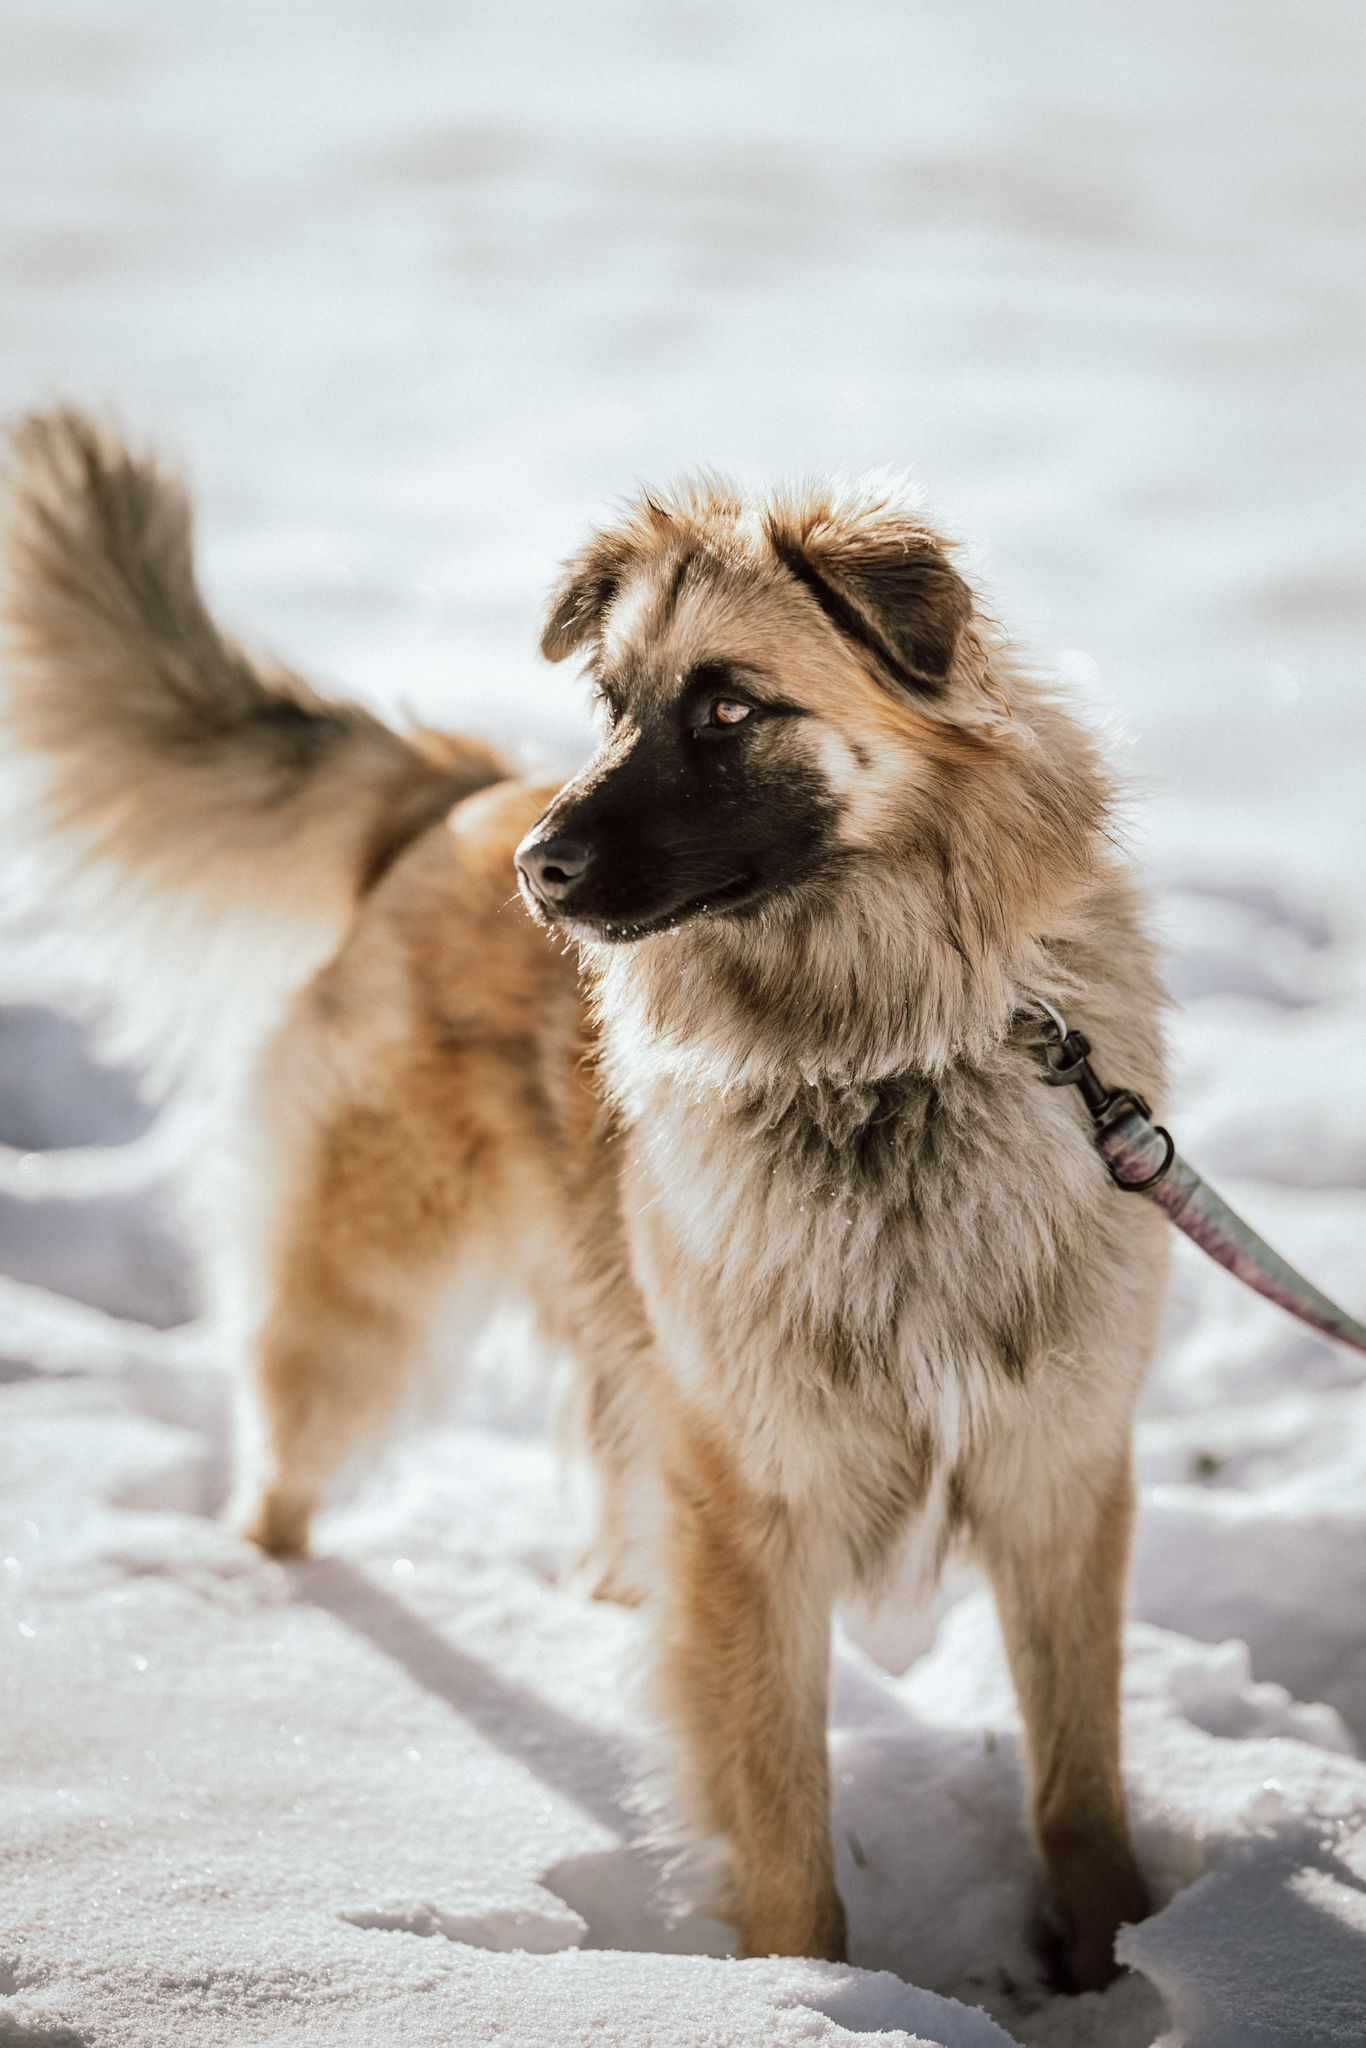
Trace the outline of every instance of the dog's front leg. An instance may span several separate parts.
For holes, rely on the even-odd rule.
[[[1026,1731],[1036,1826],[1062,1928],[1064,1969],[1075,1990],[1097,1989],[1115,1976],[1114,1939],[1119,1925],[1144,1918],[1150,1905],[1130,1844],[1120,1763],[1120,1691],[1124,1597],[1134,1496],[1128,1449],[1061,1456],[1066,1432],[1055,1432],[1050,1443],[1013,1441],[1005,1469],[978,1471],[967,1501],[981,1558],[990,1572]]]
[[[686,1427],[678,1433],[669,1467],[668,1597],[661,1667],[665,1705],[682,1745],[685,1799],[702,1831],[725,1837],[730,1847],[733,1891],[727,1904],[745,1956],[800,1955],[842,1960],[845,1950],[845,1918],[834,1880],[827,1739],[831,1581],[817,1517],[752,1493],[715,1437]]]

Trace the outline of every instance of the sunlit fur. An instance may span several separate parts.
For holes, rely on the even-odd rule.
[[[1070,1094],[1041,1085],[1030,1005],[1046,995],[1090,1033],[1108,1073],[1160,1100],[1159,996],[1130,881],[1108,835],[1109,786],[1092,744],[1063,706],[1014,660],[914,501],[895,483],[747,498],[709,481],[642,504],[571,562],[551,604],[544,651],[584,656],[622,713],[597,760],[560,793],[502,781],[482,754],[451,771],[485,784],[439,820],[430,752],[225,649],[193,593],[183,503],[158,472],[67,415],[31,423],[19,437],[9,555],[10,719],[19,745],[45,772],[35,814],[65,853],[73,887],[100,878],[102,915],[193,897],[210,923],[292,892],[323,906],[331,958],[309,965],[255,1081],[262,1306],[255,1367],[270,1455],[252,1531],[269,1550],[300,1550],[325,1485],[345,1453],[389,1412],[443,1302],[479,1303],[504,1281],[529,1290],[548,1335],[577,1349],[588,1429],[606,1478],[608,1581],[656,1596],[658,1697],[677,1737],[679,1790],[697,1829],[729,1844],[732,1910],[745,1952],[842,1953],[845,1928],[832,1870],[825,1723],[830,1608],[842,1592],[885,1584],[906,1536],[973,1546],[994,1582],[1026,1726],[1037,1822],[1073,1983],[1105,1981],[1117,1924],[1145,1910],[1124,1816],[1117,1705],[1133,1404],[1161,1305],[1162,1218],[1111,1189]],[[735,917],[703,909],[663,935],[617,944],[570,920],[584,971],[511,900],[513,850],[582,817],[701,664],[739,662],[792,711],[745,734],[746,789],[799,784],[832,820],[808,866],[785,882],[779,804],[743,829],[763,853],[761,895]],[[631,1489],[657,1503],[647,1547],[630,1548]]]

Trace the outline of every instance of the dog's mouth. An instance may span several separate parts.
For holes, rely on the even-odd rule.
[[[660,912],[630,918],[570,909],[560,921],[577,936],[598,943],[623,944],[672,931],[696,918],[732,914],[757,904],[769,891],[753,874],[744,874]]]

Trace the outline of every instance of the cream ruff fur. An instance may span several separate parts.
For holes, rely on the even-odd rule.
[[[1160,998],[1131,883],[1105,831],[1110,788],[1091,743],[1061,705],[1011,659],[937,535],[895,485],[744,498],[711,482],[643,503],[572,562],[551,602],[545,653],[585,656],[605,709],[601,752],[562,792],[515,783],[483,748],[400,733],[239,652],[207,618],[193,579],[188,507],[176,484],[76,413],[29,419],[15,435],[6,507],[6,715],[29,824],[43,834],[64,906],[139,939],[118,977],[146,1038],[194,1031],[147,962],[163,910],[168,929],[245,934],[238,973],[267,903],[301,938],[271,952],[275,1021],[251,1086],[261,1212],[254,1378],[267,1456],[250,1532],[269,1551],[295,1554],[339,1462],[391,1413],[442,1305],[458,1298],[470,1319],[505,1286],[529,1293],[547,1337],[576,1351],[587,1431],[604,1479],[603,1589],[653,1597],[657,1696],[676,1737],[679,1795],[697,1830],[729,1845],[729,1909],[746,1953],[843,1954],[845,1925],[833,1873],[825,1734],[830,1608],[842,1592],[879,1585],[907,1534],[973,1547],[993,1580],[1027,1731],[1036,1822],[1055,1909],[1061,1973],[1081,1988],[1107,1980],[1117,1925],[1146,1911],[1127,1832],[1119,1756],[1119,1654],[1131,1507],[1131,1415],[1163,1294],[1163,1219],[1112,1189],[1073,1102],[1041,1085],[1023,1016],[1035,994],[1061,1002],[1129,1083],[1161,1103]],[[578,962],[510,900],[518,845],[528,906],[577,940]],[[659,1504],[651,1544],[632,1548],[628,1499],[643,1490]],[[553,863],[571,846],[593,865],[581,882]]]

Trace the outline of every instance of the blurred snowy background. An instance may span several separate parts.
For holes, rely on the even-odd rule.
[[[708,5],[201,4],[0,0],[0,413],[69,395],[104,407],[184,460],[200,494],[206,583],[228,620],[320,676],[570,764],[588,729],[573,682],[533,658],[539,604],[556,563],[616,493],[702,462],[762,476],[894,462],[917,471],[1013,630],[1109,726],[1169,955],[1183,1146],[1288,1253],[1359,1312],[1366,1301],[1366,576],[1365,15],[1351,0],[1272,5]],[[531,2042],[836,2042],[879,2027],[895,2042],[1311,2047],[1366,2039],[1366,1397],[1352,1363],[1184,1255],[1141,1441],[1144,1490],[1129,1687],[1131,1788],[1142,1854],[1167,1910],[1129,1941],[1137,1973],[1100,1999],[1050,1998],[1024,1939],[1032,1882],[1011,1713],[981,1597],[965,1590],[932,1646],[885,1614],[841,1650],[835,1703],[841,1869],[859,1971],[723,1963],[719,1929],[665,1915],[627,1805],[642,1735],[622,1677],[639,1660],[639,1618],[587,1607],[552,1582],[566,1539],[536,1394],[474,1371],[461,1413],[411,1438],[324,1529],[328,1560],[292,1575],[254,1560],[211,1517],[225,1489],[227,1385],[186,1254],[185,1204],[205,1160],[174,1120],[137,1139],[148,1113],[52,1005],[81,982],[79,958],[38,970],[19,846],[0,858],[0,1712],[12,1761],[0,1802],[0,2043]],[[125,1189],[77,1194],[92,1162]]]

